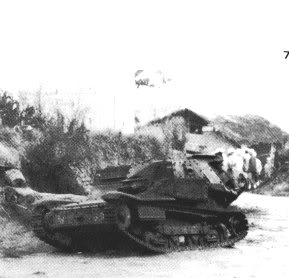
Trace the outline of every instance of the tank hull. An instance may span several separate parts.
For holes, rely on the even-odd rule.
[[[129,249],[147,251],[157,253],[163,253],[177,251],[230,246],[247,236],[248,224],[244,214],[227,209],[226,211],[218,210],[208,210],[200,208],[194,208],[190,205],[175,201],[140,201],[131,199],[115,203],[104,202],[93,204],[70,205],[48,210],[37,208],[33,217],[34,231],[39,238],[59,249],[70,251],[101,252],[107,250],[118,250]]]

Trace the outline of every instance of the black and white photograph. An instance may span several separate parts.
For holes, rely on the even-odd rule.
[[[154,278],[241,278],[288,277],[289,231],[289,75],[289,2],[280,0],[231,1],[227,0],[145,0],[81,0],[0,0],[0,278],[45,277]]]

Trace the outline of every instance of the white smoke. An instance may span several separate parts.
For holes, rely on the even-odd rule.
[[[159,88],[161,87],[168,82],[172,80],[165,75],[162,71],[158,70],[152,70],[154,71],[146,70],[138,70],[135,74],[135,82],[137,86],[137,87],[142,86],[155,87]]]

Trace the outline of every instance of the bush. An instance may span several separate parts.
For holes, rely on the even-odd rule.
[[[95,171],[106,166],[112,166],[138,163],[152,159],[164,159],[165,155],[158,140],[153,137],[145,136],[125,136],[120,133],[114,133],[110,131],[90,135],[87,129],[75,119],[70,122],[67,127],[64,123],[64,118],[58,115],[58,120],[51,121],[47,129],[43,134],[38,144],[32,144],[27,148],[25,161],[23,163],[23,169],[25,173],[29,178],[33,188],[36,190],[57,193],[87,194],[85,186],[92,185]]]
[[[43,131],[38,143],[31,144],[27,147],[26,156],[23,162],[23,170],[28,176],[32,184],[32,187],[37,190],[58,193],[68,193],[83,194],[84,190],[77,184],[72,168],[69,166],[78,166],[87,159],[90,159],[90,146],[88,134],[88,131],[83,124],[79,124],[77,120],[73,119],[70,123],[66,124],[63,116],[59,112],[56,119],[51,119],[46,123],[47,129]]]
[[[98,169],[108,166],[112,166],[138,163],[152,159],[164,159],[173,143],[160,143],[157,138],[146,135],[134,135],[126,136],[120,133],[108,131],[90,134],[83,123],[77,117],[69,121],[59,112],[53,117],[49,117],[42,114],[40,108],[38,109],[32,106],[28,106],[21,110],[18,102],[4,93],[0,98],[0,115],[3,125],[0,131],[0,140],[12,149],[16,150],[20,153],[22,169],[25,176],[28,182],[33,189],[41,192],[87,194],[89,186],[93,183],[94,172]],[[171,134],[166,134],[169,140],[179,143],[179,131]],[[176,146],[176,148],[181,148],[181,146]]]
[[[102,168],[108,166],[115,166],[119,165],[139,163],[147,160],[154,159],[164,159],[165,155],[162,151],[161,144],[156,138],[152,137],[139,135],[133,136],[135,135],[126,136],[119,133],[114,133],[107,131],[108,132],[94,134],[91,138],[92,148],[92,152],[94,164],[97,168]]]

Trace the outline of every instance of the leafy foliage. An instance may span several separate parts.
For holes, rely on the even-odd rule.
[[[38,143],[30,145],[27,151],[25,162],[23,164],[23,168],[30,178],[33,185],[37,187],[38,190],[46,191],[48,190],[52,192],[61,193],[71,192],[81,194],[83,192],[76,182],[73,175],[70,165],[79,165],[86,159],[90,159],[90,149],[88,131],[83,124],[78,123],[77,119],[73,119],[70,123],[66,124],[63,116],[59,112],[56,119],[51,119],[46,123],[47,129],[42,132],[42,135]]]
[[[157,139],[153,137],[138,135],[134,135],[126,136],[119,133],[113,133],[109,131],[103,133],[98,133],[94,134],[91,138],[92,150],[94,162],[97,167],[104,167],[108,165],[118,165],[139,163],[151,159],[164,159],[165,155],[162,151],[161,143]]]
[[[34,106],[27,106],[26,108],[21,111],[21,120],[24,124],[38,129],[43,130],[47,127],[46,122],[47,121],[46,117],[42,114],[41,110],[36,109]]]
[[[2,120],[2,125],[10,127],[13,127],[21,122],[21,118],[20,114],[21,114],[19,106],[19,102],[15,100],[5,92],[0,96],[0,116]]]
[[[23,109],[20,109],[20,103],[11,96],[8,95],[5,91],[0,97],[0,117],[2,121],[3,126],[11,127],[20,126],[29,126],[43,130],[46,126],[46,117],[42,114],[41,109],[37,109],[33,106],[28,106]]]

